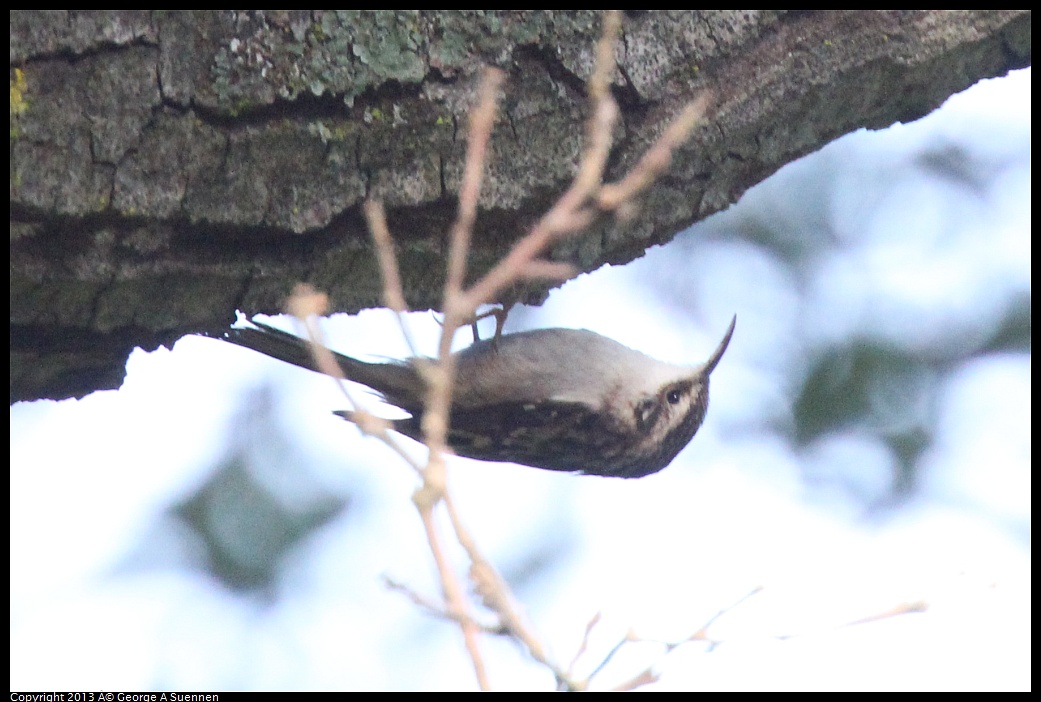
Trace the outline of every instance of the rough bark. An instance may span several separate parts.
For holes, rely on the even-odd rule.
[[[597,13],[573,11],[481,12],[428,11],[310,12],[11,11],[11,220],[11,400],[76,396],[120,385],[126,355],[135,345],[151,350],[192,330],[226,323],[237,309],[248,313],[277,311],[294,282],[307,281],[330,294],[335,310],[352,311],[380,304],[380,282],[359,205],[371,193],[386,201],[411,306],[418,309],[438,306],[444,266],[442,254],[465,147],[466,117],[482,64],[501,66],[510,75],[495,133],[470,264],[477,274],[504,252],[566,187],[579,158],[586,104],[584,90],[601,21]],[[627,261],[728,204],[785,164],[858,127],[879,128],[925,115],[953,93],[1031,62],[1029,11],[643,11],[628,13],[616,57],[619,70],[613,91],[623,111],[607,176],[622,175],[685,103],[704,90],[713,92],[713,110],[633,217],[622,223],[606,218],[552,253],[584,270]],[[546,288],[530,288],[525,299],[538,301]]]

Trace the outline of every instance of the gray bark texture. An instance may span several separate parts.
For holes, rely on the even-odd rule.
[[[482,65],[499,66],[508,76],[492,141],[470,259],[471,279],[497,260],[566,189],[579,161],[588,100],[584,91],[603,17],[586,11],[196,11],[10,11],[11,401],[76,396],[121,385],[128,351],[171,343],[185,333],[227,324],[236,309],[249,313],[278,311],[295,282],[307,282],[330,294],[333,310],[351,312],[381,304],[381,282],[360,205],[372,194],[385,201],[411,307],[436,308],[440,301],[445,249],[465,152],[467,118]],[[623,176],[686,103],[708,90],[714,99],[706,120],[675,155],[671,167],[624,222],[606,217],[554,248],[549,257],[585,270],[627,261],[731,203],[780,167],[850,131],[915,120],[974,83],[1031,64],[1030,11],[631,11],[625,15],[613,91],[622,111],[606,179]],[[533,285],[520,296],[537,303],[547,290]]]

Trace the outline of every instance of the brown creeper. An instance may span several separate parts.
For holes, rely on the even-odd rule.
[[[663,363],[591,331],[554,328],[506,334],[495,340],[479,341],[456,353],[457,373],[447,441],[457,454],[480,460],[510,462],[546,469],[625,478],[642,477],[663,469],[688,444],[704,420],[708,405],[709,377],[728,346],[736,321],[736,315],[716,350],[704,364],[688,367]],[[333,352],[346,377],[378,391],[386,401],[410,413],[411,417],[394,421],[394,429],[420,441],[425,387],[412,361],[366,362]],[[233,328],[210,335],[301,367],[315,369],[307,340],[256,321],[253,327]],[[350,411],[336,414],[350,419]]]

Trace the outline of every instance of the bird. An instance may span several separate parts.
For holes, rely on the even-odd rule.
[[[701,427],[708,408],[709,378],[729,345],[736,323],[736,314],[716,349],[703,364],[684,366],[662,362],[591,330],[550,328],[509,333],[477,342],[455,353],[456,376],[446,441],[456,454],[481,461],[508,462],[544,469],[610,477],[640,478],[667,467]],[[370,387],[386,401],[412,416],[391,421],[394,430],[421,442],[426,385],[417,368],[419,358],[370,363],[334,351],[333,355],[346,378]],[[201,333],[309,370],[316,370],[309,341],[256,320],[246,326]],[[353,411],[337,411],[337,415],[351,420]]]

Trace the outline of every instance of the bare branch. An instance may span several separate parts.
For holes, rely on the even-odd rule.
[[[717,621],[726,614],[740,606],[749,599],[763,591],[764,587],[760,585],[754,588],[730,605],[721,609],[706,621],[688,640],[704,640],[708,641],[707,630]]]
[[[573,266],[543,259],[546,249],[559,239],[587,227],[601,210],[623,208],[667,167],[673,151],[703,114],[707,100],[690,107],[672,124],[627,177],[609,190],[609,209],[602,204],[602,180],[619,111],[609,89],[614,69],[614,49],[621,26],[621,14],[614,10],[605,17],[603,34],[597,46],[597,60],[588,84],[590,112],[585,131],[585,147],[571,186],[513,249],[467,291],[463,285],[491,132],[495,121],[497,96],[503,81],[503,73],[489,68],[482,76],[478,102],[471,114],[457,219],[451,229],[443,307],[444,319],[437,360],[422,372],[428,386],[422,419],[423,436],[430,451],[427,466],[420,471],[424,482],[412,497],[422,520],[441,581],[447,615],[459,624],[481,688],[488,689],[488,681],[477,639],[481,629],[470,614],[458,580],[442,549],[434,511],[439,502],[444,504],[457,539],[471,560],[470,575],[485,605],[496,612],[503,628],[525,645],[532,657],[552,669],[559,683],[568,689],[583,689],[586,682],[570,680],[570,674],[551,662],[544,646],[527,625],[501,576],[479,551],[473,538],[463,525],[446,486],[444,458],[456,368],[450,349],[457,327],[475,318],[480,305],[493,300],[503,289],[519,281],[534,278],[568,279],[578,272]],[[383,271],[386,304],[400,314],[407,308],[382,205],[372,200],[364,208]],[[503,326],[500,318],[496,337]]]
[[[582,640],[569,666],[568,671],[569,675],[573,672],[574,668],[578,661],[588,648],[589,639],[592,632],[601,619],[601,612],[598,611],[590,620],[586,625]]]
[[[447,611],[438,603],[425,596],[406,584],[384,575],[384,584],[390,589],[402,593],[418,606],[433,615],[457,623],[461,621],[459,616]],[[509,633],[500,625],[487,625],[473,620],[473,624],[479,627],[483,633],[494,635],[504,635]]]
[[[840,627],[856,626],[864,624],[871,623],[907,614],[920,613],[927,611],[929,607],[928,603],[923,601],[916,601],[914,602],[901,603],[891,609],[852,621],[844,624]]]
[[[490,684],[478,641],[479,628],[472,616],[461,586],[443,550],[434,516],[434,506],[445,496],[445,467],[442,454],[435,456],[432,451],[428,464],[422,473],[425,482],[412,497],[421,517],[430,547],[441,581],[442,589],[446,602],[446,610],[459,624],[462,631],[466,648],[471,658],[479,685],[482,690],[490,690]]]
[[[603,186],[598,197],[598,205],[604,210],[614,210],[650,186],[670,165],[673,151],[687,140],[691,131],[702,119],[710,103],[710,95],[703,94],[685,107],[685,108],[635,166],[622,180],[617,183]]]
[[[462,287],[472,231],[491,131],[495,119],[497,95],[504,77],[500,71],[487,69],[482,77],[478,103],[471,116],[464,175],[459,194],[459,215],[452,229],[443,307],[444,319],[438,354],[438,364],[428,379],[428,390],[422,422],[424,438],[431,452],[431,461],[446,450],[445,438],[448,428],[448,418],[455,375],[455,365],[451,355],[451,346],[456,330],[467,319],[475,314],[477,306],[467,306],[462,297]]]
[[[386,220],[385,211],[381,201],[371,199],[364,202],[363,211],[372,236],[383,283],[384,304],[393,311],[417,369],[422,374],[428,372],[427,365],[420,362],[418,353],[404,316],[408,309],[404,293],[392,238]]]
[[[545,648],[520,613],[518,606],[501,576],[494,567],[480,552],[472,536],[462,523],[450,494],[446,492],[443,499],[458,540],[467,552],[471,562],[470,575],[485,605],[497,613],[504,628],[527,648],[533,659],[549,667],[558,679],[567,679],[567,673],[551,661]]]
[[[459,214],[452,231],[444,301],[445,322],[442,329],[438,363],[426,373],[428,390],[423,419],[424,438],[430,451],[427,467],[422,472],[424,483],[414,496],[440,576],[448,612],[458,621],[481,688],[488,689],[489,683],[477,639],[478,628],[470,614],[458,580],[444,555],[434,517],[434,508],[438,501],[445,501],[458,539],[466,541],[472,562],[483,562],[472,541],[461,525],[446,491],[445,482],[444,450],[454,373],[451,344],[454,333],[464,318],[477,310],[467,311],[460,307],[459,300],[487,151],[487,145],[495,118],[497,93],[503,79],[501,72],[488,70],[483,77],[479,102],[471,117],[466,164],[459,199]]]
[[[708,652],[727,641],[712,638],[707,631],[718,619],[741,605],[764,588],[759,586],[747,593],[732,604],[723,608],[710,618],[695,632],[682,640],[671,642],[642,638],[631,631],[614,647],[587,680],[591,680],[624,645],[634,642],[654,642],[663,645],[665,649],[659,660],[631,678],[615,687],[614,690],[631,690],[657,681],[660,677],[655,669],[665,657],[678,648],[692,642],[703,642],[708,644]],[[928,604],[921,601],[898,604],[887,610],[852,621],[837,625],[835,629],[871,623],[906,614],[922,612],[928,610]],[[771,638],[779,640],[787,640],[801,635],[799,633],[777,635]]]
[[[385,212],[381,202],[370,198],[363,204],[363,212],[373,239],[384,287],[384,302],[388,308],[400,314],[408,311],[405,299],[396,257],[394,251],[392,238],[386,220]]]
[[[371,413],[360,398],[351,392],[344,381],[348,380],[326,344],[316,319],[327,311],[328,298],[325,294],[316,292],[309,284],[297,284],[287,302],[286,311],[293,315],[304,329],[312,356],[319,371],[337,381],[337,385],[346,398],[353,411],[345,415],[346,419],[357,425],[364,434],[376,437],[392,449],[417,471],[421,471],[421,467],[411,455],[405,451],[397,437],[390,432],[391,426],[390,422]]]
[[[592,114],[589,131],[590,139],[572,185],[549,211],[524,238],[517,242],[508,254],[466,292],[468,306],[476,307],[492,300],[497,293],[516,280],[528,263],[538,257],[556,239],[579,230],[590,223],[595,213],[581,209],[599,186],[610,149],[611,132],[618,115],[618,108],[610,94],[606,92]]]
[[[622,16],[620,10],[610,10],[605,14],[601,37],[597,43],[594,69],[587,86],[587,91],[591,104],[595,105],[607,96],[615,66],[614,53],[621,27]]]
[[[471,235],[474,224],[487,155],[487,149],[497,110],[497,97],[505,78],[501,70],[489,68],[483,72],[478,103],[470,117],[470,127],[463,176],[458,197],[459,205],[457,218],[451,229],[448,269],[446,284],[446,298],[455,294],[462,290]],[[446,299],[444,311],[449,314],[452,301]]]
[[[568,280],[574,277],[577,273],[577,268],[571,264],[541,260],[535,260],[528,263],[520,273],[521,277],[532,279],[545,279]]]

